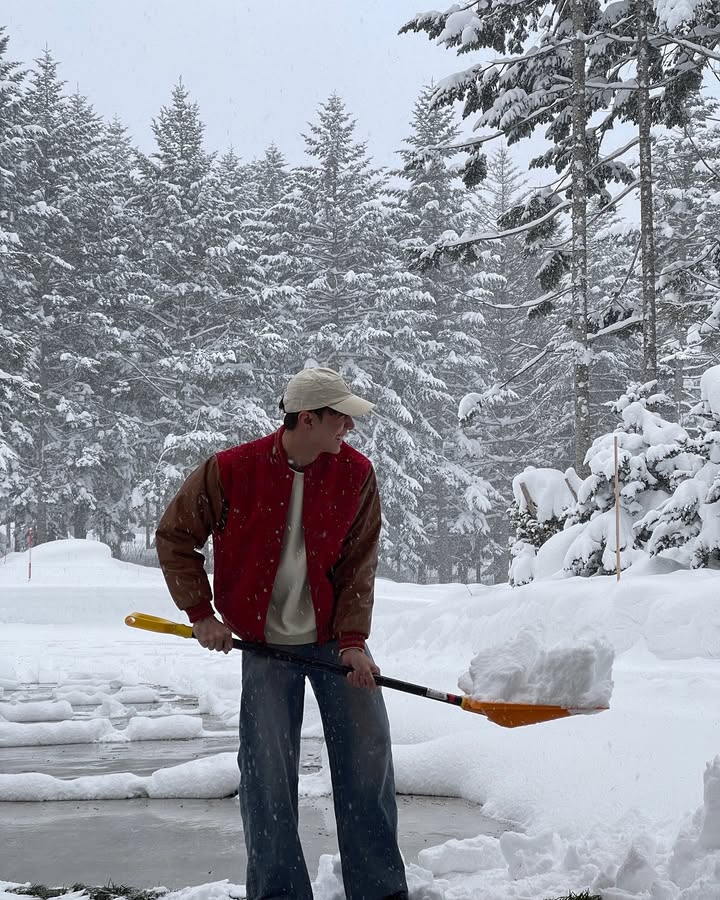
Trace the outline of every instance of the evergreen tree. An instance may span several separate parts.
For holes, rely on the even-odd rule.
[[[685,428],[662,417],[660,410],[670,405],[667,395],[654,392],[657,383],[651,382],[644,385],[632,384],[612,407],[622,417],[622,423],[613,432],[595,439],[588,453],[588,464],[591,473],[577,488],[577,501],[568,517],[568,524],[587,523],[586,527],[572,542],[565,559],[565,568],[577,575],[608,574],[616,569],[615,537],[614,440],[618,440],[618,472],[621,528],[620,564],[623,569],[632,563],[632,550],[639,548],[645,536],[633,528],[649,509],[656,508],[668,498],[678,484],[698,469],[699,462]]]
[[[275,325],[278,334],[285,336],[292,345],[299,331],[297,315],[304,302],[304,290],[301,272],[303,255],[298,250],[296,238],[304,220],[304,208],[299,202],[294,173],[288,169],[283,155],[275,145],[270,145],[262,159],[251,164],[251,174],[256,201],[256,241],[259,252],[258,262],[264,273],[262,296],[263,313],[267,320]],[[292,373],[295,360],[292,349],[286,349],[278,359],[276,369],[281,380],[274,396],[279,396],[282,391],[282,378],[288,373]]]
[[[698,95],[687,105],[687,122],[656,138],[654,155],[655,189],[656,244],[661,275],[658,303],[660,313],[659,342],[663,369],[672,385],[677,419],[687,416],[692,396],[691,385],[696,387],[700,374],[708,366],[717,347],[717,328],[714,324],[713,310],[720,306],[720,269],[715,262],[718,203],[713,199],[720,189],[720,130],[712,120],[717,116],[718,103]]]
[[[37,415],[36,400],[36,386],[28,366],[29,348],[26,337],[26,322],[22,300],[26,277],[21,250],[18,220],[23,205],[22,188],[17,179],[29,134],[29,121],[23,87],[24,75],[18,64],[7,59],[9,38],[0,26],[0,521],[9,524],[20,516],[15,506],[26,486],[21,460],[29,458],[32,446],[34,421]]]
[[[576,462],[579,468],[590,436],[590,385],[588,363],[593,357],[587,270],[587,201],[594,196],[602,206],[618,202],[625,190],[612,198],[607,187],[614,180],[633,186],[635,174],[619,160],[622,150],[601,156],[602,141],[616,121],[632,121],[639,128],[641,217],[640,244],[642,294],[643,366],[649,378],[656,374],[655,268],[650,127],[655,121],[670,125],[682,118],[684,99],[698,86],[701,74],[720,38],[716,15],[706,3],[691,7],[667,4],[661,15],[678,21],[657,21],[649,0],[602,4],[575,0],[568,4],[523,3],[501,0],[491,5],[479,3],[419,15],[402,30],[422,31],[460,53],[491,47],[506,58],[471,67],[445,80],[436,91],[435,101],[446,105],[462,99],[465,115],[480,113],[477,124],[500,132],[510,143],[532,133],[539,125],[548,124],[545,135],[554,145],[531,165],[555,168],[561,177],[512,210],[501,222],[502,228],[522,228],[537,248],[556,235],[558,213],[572,208],[572,231],[568,240],[555,240],[538,272],[545,306],[564,294],[564,278],[570,273],[571,313],[559,317],[572,325],[572,337],[562,348],[574,356]],[[465,182],[472,185],[485,177],[484,136],[461,142],[468,153]],[[438,240],[436,251],[468,255],[481,239],[481,235],[470,235],[459,241]],[[622,327],[615,321],[612,332],[618,336]],[[629,325],[633,328],[638,320],[629,312]],[[664,88],[651,98],[654,87]]]
[[[97,443],[98,411],[96,387],[102,377],[98,355],[100,334],[103,326],[92,281],[97,273],[91,248],[93,223],[97,221],[91,198],[102,135],[101,124],[84,98],[64,96],[55,61],[47,51],[38,61],[27,91],[27,111],[34,128],[33,139],[27,143],[17,178],[24,198],[19,217],[20,261],[26,275],[17,304],[24,321],[30,373],[39,386],[37,407],[38,418],[33,427],[33,445],[22,458],[27,471],[26,490],[16,503],[21,505],[20,518],[32,518],[35,522],[38,542],[65,535],[73,527],[85,530],[89,511],[97,506],[93,487],[102,479],[102,455]]]
[[[707,370],[701,378],[701,400],[695,411],[701,422],[700,435],[690,443],[694,465],[685,472],[685,477],[675,486],[671,496],[662,504],[650,510],[639,524],[638,529],[651,555],[667,556],[693,568],[712,566],[717,567],[720,561],[720,530],[718,524],[720,513],[720,409],[718,389],[720,382],[720,367],[714,366]]]
[[[510,234],[491,243],[485,266],[499,277],[492,296],[482,307],[485,324],[483,331],[484,352],[491,362],[492,377],[489,388],[481,397],[481,407],[467,417],[465,432],[482,443],[490,480],[502,491],[503,501],[492,510],[492,531],[503,551],[497,558],[496,575],[504,579],[508,565],[507,554],[512,528],[507,512],[512,500],[511,484],[515,473],[528,463],[537,466],[567,465],[572,456],[572,400],[568,354],[552,350],[558,322],[553,317],[536,313],[533,302],[537,292],[534,279],[537,260],[528,250],[521,235]],[[502,146],[489,156],[486,175],[473,204],[473,232],[496,233],[498,222],[528,194],[525,183],[507,148]]]
[[[348,381],[376,402],[382,414],[357,422],[357,444],[374,459],[382,489],[385,526],[382,541],[382,559],[390,572],[406,577],[416,574],[428,537],[420,508],[421,498],[445,463],[437,451],[439,436],[427,412],[452,402],[447,387],[435,371],[431,329],[437,317],[432,296],[424,290],[421,276],[410,271],[398,242],[407,232],[411,216],[389,190],[386,176],[371,167],[364,144],[354,141],[354,124],[340,98],[334,95],[322,107],[305,140],[312,164],[296,171],[294,185],[281,202],[282,220],[298,224],[284,232],[292,275],[297,330],[289,372],[313,361],[340,370]]]
[[[203,129],[197,105],[190,100],[188,90],[180,82],[173,90],[170,106],[164,107],[152,125],[158,149],[148,157],[139,156],[137,185],[142,201],[144,240],[143,269],[129,312],[137,345],[137,366],[143,377],[144,389],[135,395],[136,404],[154,409],[152,430],[148,433],[144,456],[145,479],[139,497],[151,503],[163,502],[174,492],[189,468],[225,444],[253,437],[267,429],[269,423],[263,402],[263,370],[253,331],[255,292],[253,265],[249,265],[244,237],[238,240],[240,212],[223,206],[212,156],[203,149]]]
[[[440,260],[437,266],[422,273],[421,287],[434,300],[434,321],[428,324],[433,356],[425,361],[445,387],[433,406],[425,406],[424,412],[436,436],[428,438],[437,461],[431,480],[421,495],[419,511],[429,543],[419,574],[424,577],[433,570],[444,583],[455,577],[467,581],[469,568],[477,582],[486,576],[493,562],[504,553],[503,538],[488,524],[492,503],[500,498],[491,484],[495,472],[489,471],[487,455],[481,442],[461,433],[456,412],[458,401],[471,386],[477,388],[486,385],[490,377],[489,365],[484,355],[485,323],[480,304],[505,285],[502,279],[485,271],[485,261],[465,266],[451,260]],[[402,244],[416,258],[421,257],[442,227],[460,235],[466,229],[470,216],[465,192],[449,165],[448,152],[421,153],[425,148],[450,143],[460,133],[451,111],[430,106],[431,86],[422,90],[411,117],[412,132],[405,142],[409,148],[400,152],[405,166],[400,174],[409,184],[400,194],[405,211],[411,215],[408,233],[414,235]]]

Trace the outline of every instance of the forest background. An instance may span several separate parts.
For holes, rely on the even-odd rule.
[[[529,465],[587,477],[592,437],[616,427],[619,397],[638,399],[697,438],[708,433],[698,410],[700,375],[717,361],[720,165],[717,104],[706,89],[718,66],[718,16],[711,4],[581,3],[558,4],[496,4],[490,19],[478,4],[420,16],[407,25],[460,52],[483,57],[469,68],[419,90],[396,169],[376,168],[342,97],[333,93],[318,107],[304,135],[307,164],[288,166],[281,147],[271,144],[260,158],[241,161],[230,148],[211,153],[205,146],[202,112],[180,79],[152,123],[155,147],[146,153],[134,146],[120,120],[103,121],[83,94],[68,88],[49,50],[27,68],[13,60],[8,32],[0,39],[0,519],[7,548],[23,549],[32,527],[34,542],[91,535],[110,544],[117,555],[139,528],[150,538],[163,506],[192,467],[219,448],[257,437],[278,425],[277,401],[289,376],[306,364],[332,365],[378,406],[378,414],[358,423],[355,444],[375,462],[384,502],[382,573],[402,580],[504,580],[519,513],[512,479]],[[515,146],[540,129],[551,147],[533,162],[533,185],[513,157]],[[605,153],[602,142],[621,125],[632,137]],[[468,136],[454,111],[460,101],[466,120],[480,125],[482,137]],[[638,214],[623,205],[634,193],[640,196]]]

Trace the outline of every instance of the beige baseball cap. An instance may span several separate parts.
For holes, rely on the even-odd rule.
[[[338,412],[352,416],[359,416],[369,413],[375,405],[353,394],[339,373],[329,368],[308,368],[297,373],[289,382],[283,396],[284,412],[291,413],[328,407]]]

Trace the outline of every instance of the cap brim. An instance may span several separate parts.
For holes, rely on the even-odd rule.
[[[336,403],[328,404],[331,409],[349,416],[361,416],[367,414],[374,408],[375,404],[354,395],[351,395]]]

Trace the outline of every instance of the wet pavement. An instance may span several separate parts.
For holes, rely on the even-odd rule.
[[[0,802],[0,880],[56,885],[117,883],[146,888],[162,885],[172,889],[224,879],[240,884],[244,882],[245,851],[237,797],[215,800],[153,800],[144,798],[106,801]],[[127,772],[146,776],[159,767],[173,765],[237,748],[237,734],[225,723],[212,717],[202,716],[205,730],[217,732],[210,737],[175,741],[139,741],[126,744],[96,743],[0,749],[0,770],[3,774],[41,772],[61,778]],[[472,837],[481,833],[498,835],[512,826],[485,817],[478,806],[453,798],[398,796],[399,843],[407,862],[416,862],[418,851],[454,838]],[[315,876],[320,855],[338,852],[331,797],[300,801],[300,831],[310,874]],[[320,766],[320,740],[303,740],[302,772],[315,772]],[[194,698],[180,698],[161,688],[159,703],[172,703],[173,711],[198,714]],[[25,685],[16,698],[36,701],[51,698],[52,685]],[[90,718],[96,709],[90,704],[74,708],[75,718]],[[132,704],[140,712],[143,704]]]

